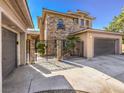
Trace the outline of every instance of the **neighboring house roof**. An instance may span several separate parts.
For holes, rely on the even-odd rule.
[[[31,40],[34,39],[39,39],[40,37],[40,32],[36,30],[30,29],[31,30],[27,30],[27,39]]]
[[[75,35],[84,33],[89,32],[96,33],[107,34],[120,35],[124,35],[122,33],[114,32],[107,32],[106,30],[94,29],[84,29],[70,33],[71,35]]]

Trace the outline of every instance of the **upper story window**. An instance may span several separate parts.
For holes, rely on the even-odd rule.
[[[73,20],[74,24],[78,24],[78,18],[74,18]]]
[[[65,27],[64,23],[62,19],[59,19],[57,25],[57,30],[60,29],[65,29]]]
[[[84,19],[81,19],[81,26],[84,26]]]
[[[89,27],[90,25],[90,24],[89,20],[86,20],[86,26]]]

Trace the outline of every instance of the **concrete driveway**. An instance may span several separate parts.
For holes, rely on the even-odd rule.
[[[101,56],[91,59],[93,60],[89,60],[82,58],[72,58],[67,60],[73,62],[75,63],[80,64],[81,64],[81,65],[90,67],[95,69],[108,75],[114,78],[120,80],[118,81],[124,82],[124,55],[108,55],[106,56]]]
[[[33,65],[24,66],[19,68],[14,71],[14,73],[9,76],[3,83],[3,93],[32,93],[45,90],[64,89],[69,89],[85,91],[89,93],[124,93],[124,56],[120,55],[115,55],[117,56],[111,55],[107,56],[103,56],[91,59],[93,60],[91,61],[89,61],[85,59],[79,58],[77,58],[67,59],[72,62],[80,64],[83,67],[77,67],[73,66],[73,68],[69,69],[65,69],[60,70],[59,71],[57,67],[57,71],[52,71],[50,74],[46,67],[50,67],[48,66],[43,65],[40,63],[37,67],[37,64]],[[51,69],[56,68],[56,66],[60,67],[60,68],[64,66],[64,68],[69,66],[67,65],[69,64],[61,63],[63,64],[57,63],[54,67],[52,64]],[[70,64],[69,67],[70,68]]]

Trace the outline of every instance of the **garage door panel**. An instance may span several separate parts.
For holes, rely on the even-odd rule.
[[[16,44],[17,36],[16,34],[4,28],[2,28],[2,69],[3,79],[5,77],[16,68],[17,64],[16,66],[17,62],[17,48]]]
[[[115,40],[109,39],[94,39],[94,55],[96,56],[110,54],[115,54]]]

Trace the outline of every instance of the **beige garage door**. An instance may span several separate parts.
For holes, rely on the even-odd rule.
[[[99,38],[95,38],[94,41],[94,56],[99,56],[104,55],[115,54],[115,46],[116,48],[115,44],[115,40],[113,39],[105,39]]]
[[[3,78],[4,78],[9,74],[16,68],[17,64],[17,44],[16,46],[17,35],[14,33],[4,28],[2,28],[2,70]]]

